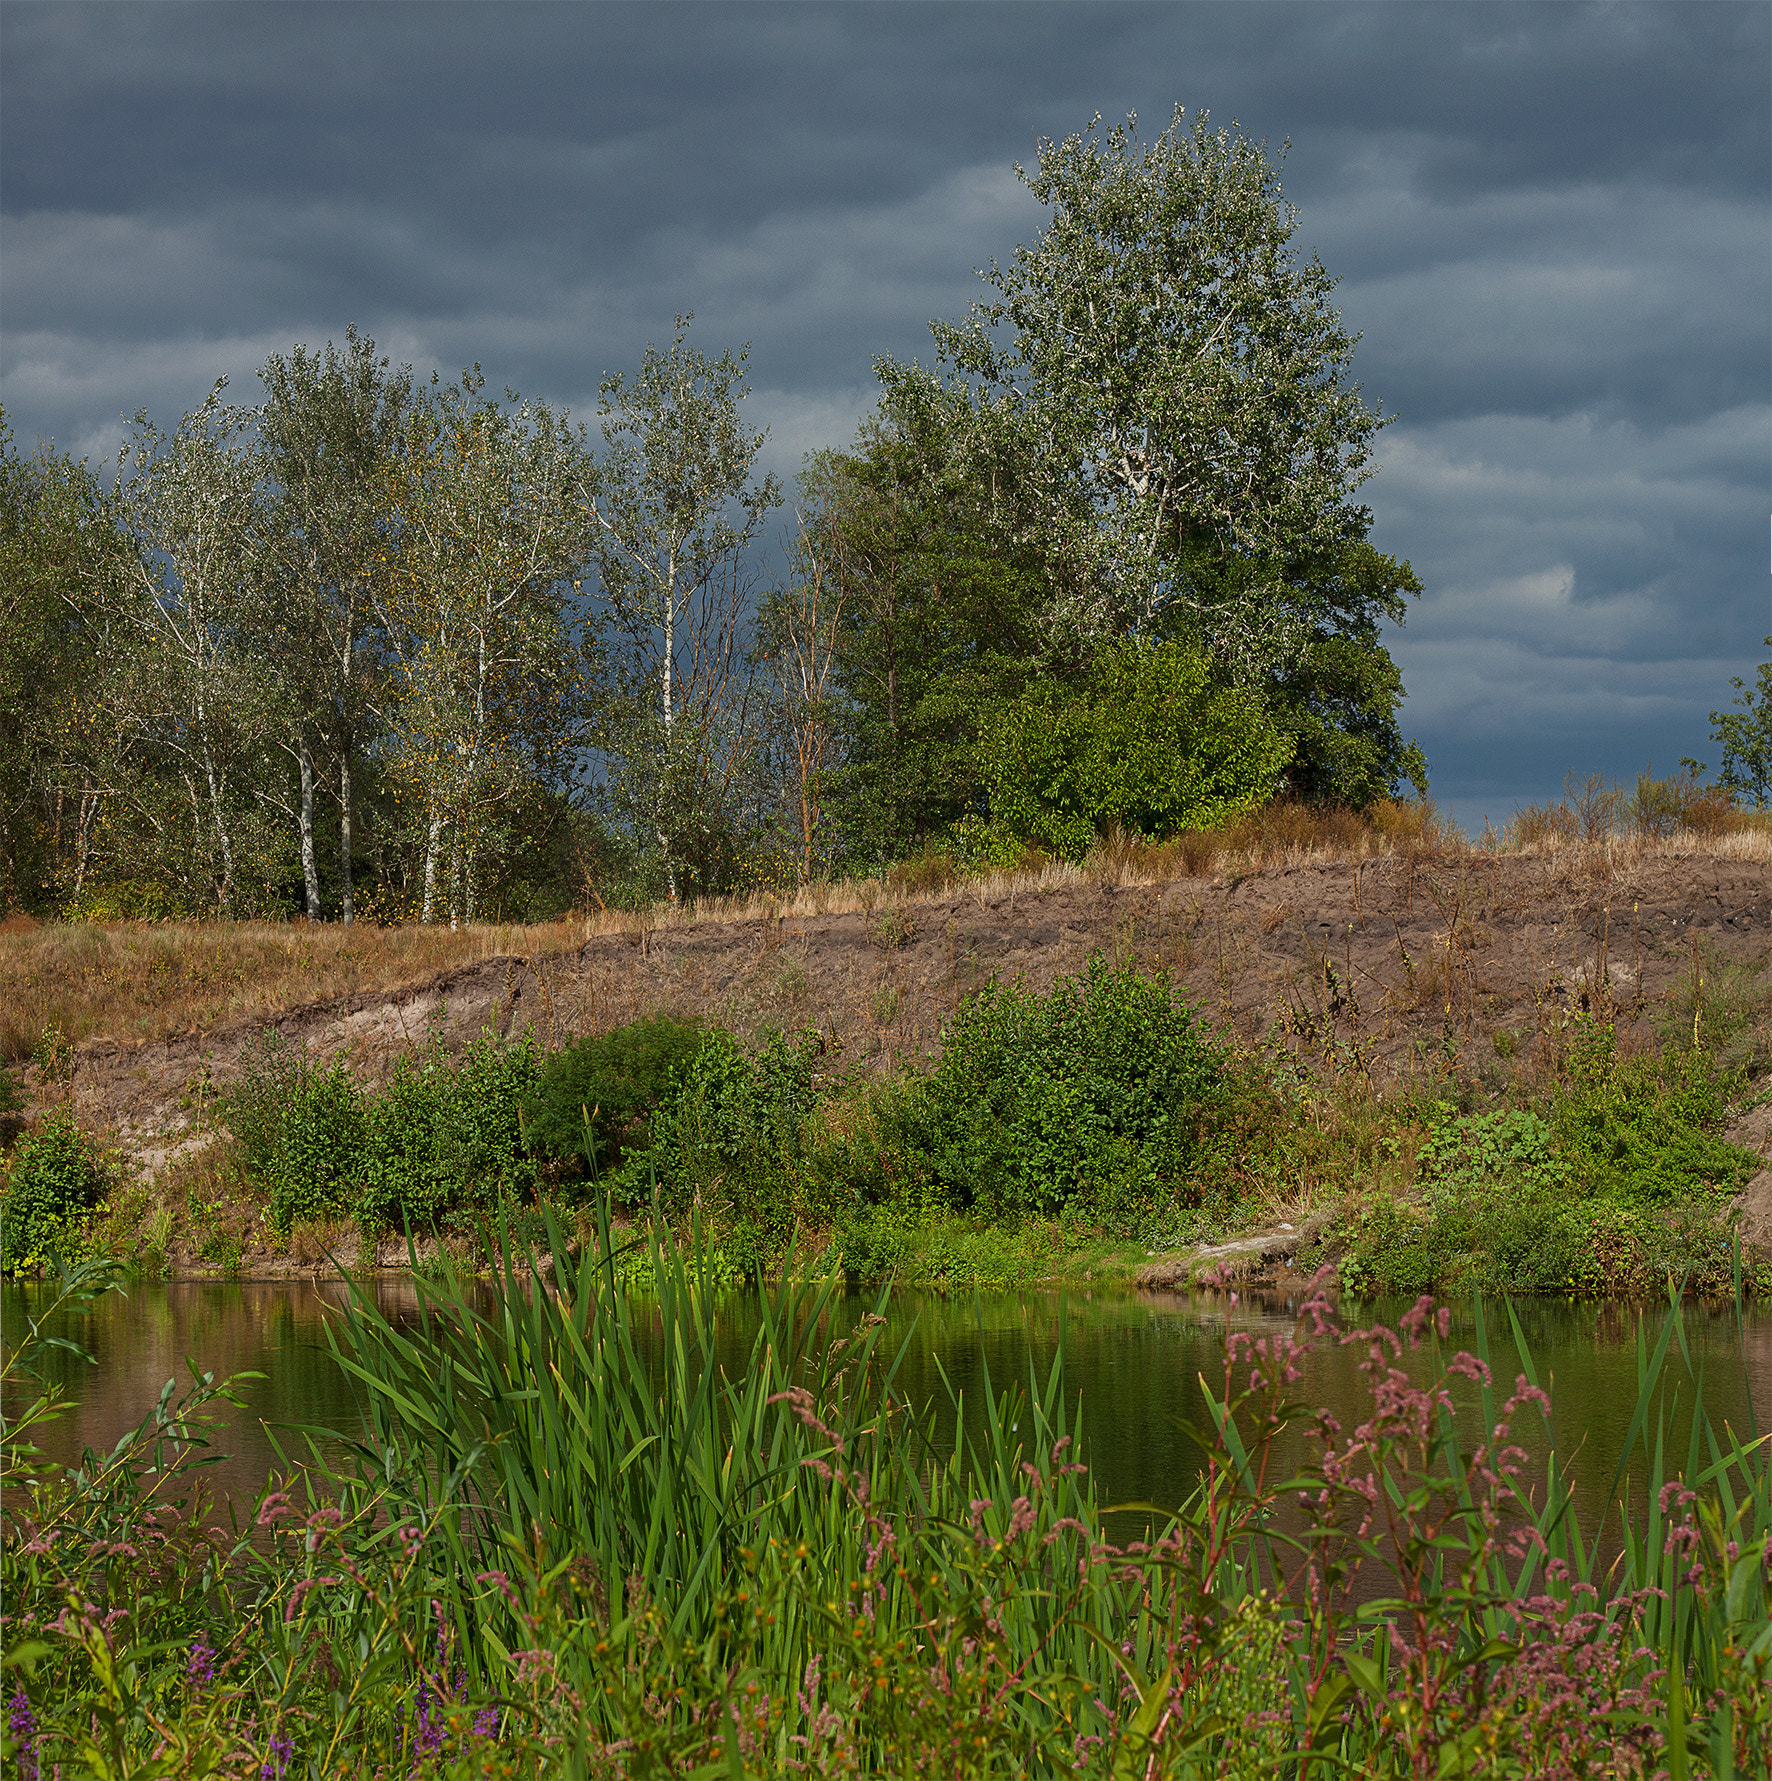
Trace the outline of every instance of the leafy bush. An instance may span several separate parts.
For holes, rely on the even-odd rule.
[[[66,920],[97,922],[173,920],[192,916],[200,912],[188,906],[173,886],[156,879],[121,879],[101,884],[89,884],[78,898],[65,905],[61,913]]]
[[[1093,687],[1080,698],[1045,682],[998,711],[984,726],[981,754],[993,825],[1071,859],[1081,859],[1098,836],[1118,827],[1149,837],[1217,827],[1273,794],[1293,749],[1255,693],[1216,685],[1206,657],[1178,642],[1152,644],[1131,641],[1103,653]]]
[[[1097,956],[1082,975],[1060,980],[1047,996],[993,982],[964,1002],[947,1030],[942,1056],[921,1097],[916,1133],[931,1176],[959,1207],[976,1205],[999,1212],[1057,1212],[1080,1195],[1133,1193],[1167,1199],[1189,1196],[1212,1137],[1213,1113],[1225,1087],[1225,1056],[1175,996],[1167,976],[1111,967]]]
[[[800,1199],[806,1123],[822,1088],[814,1067],[825,1050],[821,1035],[808,1029],[792,1044],[776,1033],[755,1051],[746,1051],[731,1033],[716,1028],[704,1034],[686,1069],[673,1074],[674,1091],[660,1102],[651,1118],[651,1146],[631,1154],[611,1185],[617,1198],[631,1204],[647,1204],[656,1188],[665,1209],[675,1216],[695,1202],[718,1212],[729,1225],[751,1226],[753,1244],[779,1243],[789,1234]]]
[[[363,1147],[365,1128],[363,1099],[341,1056],[322,1072],[302,1059],[288,1079],[288,1093],[277,1120],[273,1148],[263,1178],[270,1189],[272,1221],[284,1235],[294,1223],[336,1217],[351,1211],[352,1190]]]
[[[350,1209],[352,1184],[365,1133],[361,1097],[341,1058],[324,1072],[273,1028],[243,1047],[237,1081],[218,1098],[218,1116],[241,1147],[248,1173],[270,1190],[273,1223],[284,1235],[295,1222],[339,1216]]]
[[[268,1179],[277,1154],[285,1111],[297,1094],[310,1067],[304,1053],[293,1047],[275,1028],[267,1028],[242,1046],[235,1082],[216,1097],[217,1116],[240,1145],[248,1170],[257,1177]]]
[[[1354,1214],[1344,1232],[1350,1243],[1340,1271],[1350,1290],[1413,1293],[1439,1286],[1588,1296],[1652,1290],[1672,1275],[1689,1274],[1695,1287],[1722,1287],[1732,1269],[1725,1207],[1758,1163],[1717,1136],[1725,1111],[1724,1081],[1702,1052],[1618,1060],[1612,1029],[1595,1026],[1576,1048],[1573,1084],[1544,1117],[1524,1111],[1456,1115],[1448,1108],[1433,1123],[1417,1160],[1417,1196],[1411,1200],[1382,1195]]]
[[[1596,1026],[1578,1048],[1574,1060],[1574,1089],[1555,1110],[1558,1135],[1577,1191],[1642,1206],[1724,1202],[1744,1185],[1759,1164],[1748,1153],[1724,1142],[1720,1135],[1726,1112],[1726,1084],[1704,1051],[1668,1052],[1620,1060],[1611,1028]]]
[[[272,1221],[285,1236],[295,1222],[351,1215],[368,1228],[429,1224],[453,1214],[534,1197],[537,1167],[523,1145],[522,1107],[535,1086],[538,1068],[532,1037],[506,1043],[487,1033],[459,1059],[452,1058],[437,1036],[418,1058],[401,1058],[381,1093],[366,1092],[353,1081],[342,1057],[322,1071],[270,1031],[244,1057],[239,1080],[220,1102],[223,1121],[241,1145],[249,1172],[270,1189]]]
[[[523,1106],[524,1133],[531,1149],[560,1161],[580,1160],[594,1175],[618,1166],[624,1151],[645,1149],[650,1142],[649,1115],[672,1090],[672,1076],[687,1069],[701,1043],[702,1029],[696,1021],[663,1016],[636,1022],[566,1046],[543,1064]]]
[[[1636,833],[1644,839],[1664,839],[1684,829],[1707,834],[1727,833],[1741,826],[1729,792],[1705,785],[1695,764],[1687,762],[1677,774],[1658,781],[1648,769],[1638,775],[1634,788],[1623,801]]]
[[[509,1043],[485,1032],[463,1056],[454,1060],[436,1037],[421,1059],[401,1058],[382,1094],[366,1099],[363,1153],[357,1171],[356,1216],[371,1227],[429,1224],[445,1216],[534,1199],[537,1169],[524,1144],[523,1107],[536,1088],[539,1067],[531,1034]]]
[[[53,1255],[70,1262],[84,1252],[86,1220],[105,1192],[107,1176],[101,1160],[66,1109],[56,1109],[38,1129],[20,1142],[13,1157],[0,1207],[0,1272],[15,1274],[41,1270]]]

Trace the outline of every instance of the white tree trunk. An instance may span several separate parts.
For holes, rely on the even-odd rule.
[[[421,920],[427,924],[433,920],[435,905],[436,869],[442,822],[440,810],[433,796],[429,822],[423,872],[423,888]]]
[[[300,789],[298,820],[300,857],[303,874],[307,919],[317,922],[322,916],[315,847],[315,779],[312,755],[306,734],[299,736],[297,751]]]
[[[341,816],[340,864],[342,888],[342,924],[348,926],[354,923],[352,855],[351,777],[349,755],[350,737],[347,731],[341,755],[339,796]]]

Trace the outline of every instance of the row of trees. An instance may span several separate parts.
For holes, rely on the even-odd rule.
[[[851,448],[807,460],[773,569],[765,560],[785,491],[756,467],[764,436],[744,424],[745,354],[703,355],[680,317],[672,342],[602,386],[596,437],[544,403],[488,395],[478,370],[423,384],[360,338],[268,359],[255,406],[229,404],[223,386],[169,432],[138,415],[109,483],[51,451],[0,454],[0,699],[0,899],[35,903],[471,919],[494,905],[522,915],[613,887],[688,897],[766,875],[878,862],[935,840],[977,851],[1035,842],[1073,853],[1110,822],[1151,831],[1206,824],[1274,791],[1359,804],[1425,774],[1395,723],[1402,687],[1379,632],[1419,587],[1408,567],[1374,550],[1357,496],[1381,420],[1361,400],[1327,274],[1289,244],[1296,221],[1261,146],[1181,114],[1147,147],[1131,125],[1046,144],[1027,182],[1051,213],[1041,240],[987,274],[994,295],[959,326],[937,325],[934,368],[879,360],[881,399]]]

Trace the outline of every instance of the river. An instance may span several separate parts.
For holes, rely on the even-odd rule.
[[[1220,1295],[1046,1292],[967,1297],[902,1292],[888,1301],[886,1346],[904,1349],[899,1380],[908,1398],[947,1404],[942,1374],[976,1407],[987,1375],[996,1386],[1044,1374],[1063,1340],[1068,1392],[1082,1399],[1086,1448],[1101,1502],[1177,1503],[1197,1474],[1200,1452],[1183,1425],[1204,1419],[1198,1379],[1221,1380],[1226,1324],[1260,1333],[1293,1328],[1292,1310],[1284,1299],[1253,1299],[1229,1308]],[[249,1498],[278,1466],[277,1442],[297,1454],[296,1425],[354,1431],[360,1414],[353,1387],[327,1349],[326,1330],[344,1296],[337,1284],[137,1283],[103,1301],[80,1328],[64,1327],[97,1357],[92,1367],[63,1351],[48,1356],[48,1373],[78,1400],[76,1409],[43,1431],[38,1443],[56,1460],[75,1461],[84,1447],[106,1450],[150,1409],[168,1378],[187,1379],[187,1360],[219,1376],[256,1371],[212,1444],[223,1457],[209,1475],[216,1491]],[[1536,1456],[1552,1442],[1573,1474],[1583,1527],[1597,1521],[1636,1402],[1639,1330],[1653,1345],[1667,1307],[1528,1301],[1516,1307],[1530,1352],[1554,1399],[1548,1430],[1533,1412],[1514,1431]],[[1690,1304],[1682,1311],[1690,1369],[1675,1344],[1669,1364],[1672,1453],[1684,1454],[1681,1409],[1701,1390],[1713,1419],[1745,1434],[1772,1427],[1772,1315]],[[1354,1426],[1367,1412],[1358,1344],[1315,1348],[1294,1395]],[[1486,1313],[1497,1381],[1505,1390],[1521,1365],[1501,1305]],[[736,1294],[723,1314],[722,1347],[738,1364],[755,1326],[755,1307]],[[10,1344],[44,1287],[7,1282],[0,1314]],[[396,1318],[417,1305],[411,1281],[390,1277],[373,1287],[383,1310]],[[1471,1345],[1475,1311],[1455,1305],[1451,1345]],[[851,1321],[874,1307],[873,1295],[851,1294],[838,1306],[838,1319]],[[1344,1319],[1352,1327],[1403,1306],[1348,1307]],[[1305,1454],[1303,1422],[1290,1431],[1285,1462]]]

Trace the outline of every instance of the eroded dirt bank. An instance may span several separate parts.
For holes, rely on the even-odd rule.
[[[658,1010],[698,1015],[744,1032],[817,1026],[845,1065],[881,1070],[935,1056],[942,1024],[965,995],[994,976],[1044,988],[1097,953],[1171,971],[1211,1019],[1245,1039],[1282,1042],[1321,1067],[1369,1071],[1377,1082],[1414,1068],[1506,1072],[1526,1067],[1572,1008],[1606,1006],[1627,1041],[1648,1036],[1707,957],[1763,970],[1772,941],[1772,862],[1660,850],[1629,861],[1570,853],[1394,857],[1153,884],[1097,883],[995,896],[963,889],[929,901],[882,902],[866,913],[746,920],[604,936],[552,957],[491,957],[404,987],[319,1001],[171,1040],[125,1044],[93,1039],[74,1052],[71,1083],[32,1083],[38,1099],[69,1094],[84,1125],[107,1131],[151,1174],[189,1145],[204,1099],[236,1076],[243,1046],[269,1026],[322,1061],[341,1053],[368,1079],[437,1034],[451,1047],[530,1025],[548,1046]]]

